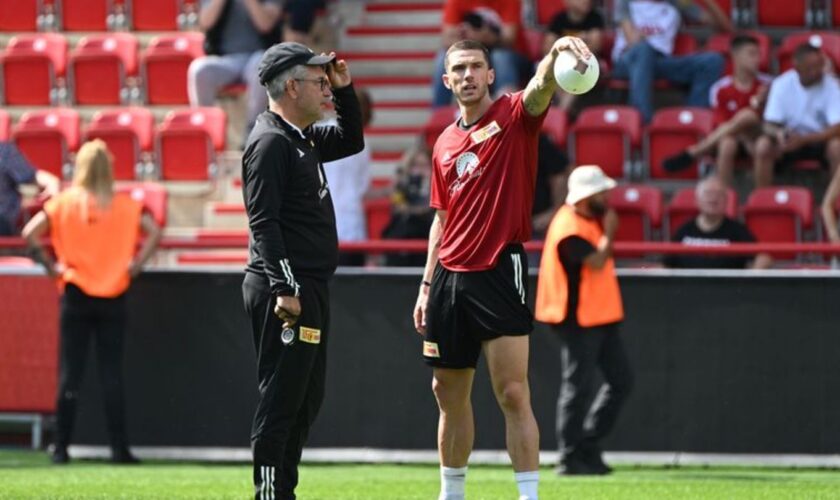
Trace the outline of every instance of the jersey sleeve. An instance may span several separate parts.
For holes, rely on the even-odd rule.
[[[550,106],[545,109],[540,115],[533,116],[526,111],[524,104],[524,91],[520,91],[510,95],[513,118],[519,120],[523,123],[524,129],[530,134],[534,135],[539,132],[546,117]]]
[[[440,210],[448,210],[448,191],[441,167],[436,154],[433,154],[432,169],[430,188],[430,207]]]

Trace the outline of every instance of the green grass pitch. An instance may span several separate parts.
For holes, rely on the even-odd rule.
[[[117,466],[95,461],[75,461],[66,466],[52,466],[45,454],[23,451],[0,450],[0,499],[203,499],[249,499],[251,468],[242,464],[227,465],[160,462],[146,462],[138,466]],[[755,499],[805,500],[840,499],[840,471],[741,468],[737,467],[689,468],[619,467],[616,473],[606,478],[559,478],[547,467],[542,470],[540,491],[541,499],[646,500],[698,499],[707,500]],[[343,465],[306,465],[302,467],[298,498],[302,500],[435,500],[438,492],[438,470],[435,466],[412,465]],[[517,499],[511,470],[504,467],[477,467],[470,468],[467,484],[467,498],[471,500]]]

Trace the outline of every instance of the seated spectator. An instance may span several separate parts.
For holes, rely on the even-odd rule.
[[[759,72],[760,56],[759,43],[757,39],[748,35],[734,36],[731,42],[731,52],[733,64],[733,74],[725,76],[719,80],[712,86],[710,97],[718,127],[709,135],[680,153],[663,161],[663,168],[667,171],[674,172],[690,167],[698,158],[717,152],[717,175],[728,184],[732,183],[736,158],[741,154],[753,155],[755,150],[755,142],[761,131],[761,115],[772,77]]]
[[[257,69],[264,50],[272,45],[281,41],[280,20],[282,9],[282,0],[202,0],[199,15],[199,26],[205,33],[205,51],[207,56],[195,59],[190,65],[188,73],[188,93],[191,106],[212,106],[220,89],[228,85],[243,83],[247,84],[247,109],[245,134],[249,132],[258,116],[267,106],[267,96],[265,90],[260,84]]]
[[[518,89],[520,85],[519,67],[524,59],[515,51],[522,49],[524,45],[521,28],[521,0],[446,0],[443,11],[442,50],[437,54],[433,76],[433,93],[432,104],[436,107],[449,106],[452,101],[452,93],[443,83],[442,76],[445,72],[444,62],[446,49],[455,42],[466,39],[479,41],[490,50],[492,64],[495,74],[494,93],[498,95]]]
[[[757,241],[754,236],[745,225],[726,216],[727,186],[719,177],[711,176],[699,182],[696,189],[696,196],[699,215],[679,228],[673,237],[672,241],[699,248],[724,245],[732,243],[749,243]],[[773,261],[771,256],[761,252],[753,259],[747,256],[672,255],[665,258],[664,263],[666,267],[673,268],[764,269],[769,268]]]
[[[840,165],[840,85],[835,78],[825,75],[824,57],[820,49],[806,43],[799,46],[794,53],[794,68],[777,77],[771,86],[764,115],[763,135],[758,139],[754,165],[756,186],[770,186],[773,181],[775,164],[779,162],[783,165],[792,163],[798,160],[817,160],[833,169]]]
[[[371,158],[370,147],[366,144],[361,152],[339,160],[323,164],[334,206],[337,230],[339,242],[346,241],[362,241],[368,239],[363,200],[370,184],[370,168]],[[368,127],[372,118],[372,105],[370,97],[367,91],[359,87],[355,91],[361,107],[363,127]],[[339,259],[339,265],[364,265],[365,257],[362,253],[341,253]]]
[[[283,15],[285,23],[283,31],[283,41],[297,42],[310,47],[313,46],[313,40],[312,31],[319,10],[325,9],[325,0],[286,0],[283,10]]]
[[[706,11],[692,1],[669,0],[665,1],[637,0],[615,0],[616,41],[611,55],[614,62],[613,77],[629,80],[629,103],[640,111],[645,122],[649,122],[653,114],[652,92],[655,79],[664,79],[672,83],[689,86],[688,106],[709,107],[709,92],[712,84],[721,77],[725,63],[724,59],[719,53],[705,52],[682,56],[673,56],[674,44],[681,25],[681,16],[727,31],[731,31],[731,22],[714,0],[703,0]]]
[[[838,199],[840,199],[840,169],[838,165],[834,165],[834,174],[823,199],[821,207],[821,212],[823,221],[827,236],[830,242],[835,243],[840,243],[840,231],[838,228],[838,222],[835,209]]]
[[[575,36],[582,39],[594,54],[599,55],[603,47],[603,37],[605,26],[605,19],[598,10],[594,8],[592,0],[566,0],[564,10],[556,14],[549,24],[547,33],[544,39],[543,52],[548,54],[556,40],[564,36]],[[564,92],[558,92],[559,104],[562,109],[568,111],[576,100],[576,95]]]
[[[7,142],[0,142],[0,236],[12,236],[18,234],[18,223],[21,207],[21,195],[19,191],[20,186],[24,184],[37,184],[43,191],[45,196],[51,196],[58,193],[60,189],[60,180],[48,172],[34,169],[13,143]]]
[[[542,239],[557,210],[563,206],[566,196],[568,159],[563,151],[557,148],[545,134],[540,134],[538,146],[538,158],[537,175],[532,213],[532,239]]]
[[[383,239],[426,239],[434,216],[434,210],[429,205],[430,186],[432,165],[430,152],[424,148],[417,148],[409,151],[404,155],[397,170],[397,177],[392,194],[392,217],[383,232]],[[422,253],[390,253],[385,260],[388,266],[421,266],[425,264],[426,256]]]

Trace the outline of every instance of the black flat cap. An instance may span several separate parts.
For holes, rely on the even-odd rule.
[[[264,85],[285,70],[297,65],[320,66],[324,65],[334,60],[335,56],[323,55],[317,55],[309,48],[302,44],[295,42],[285,42],[274,45],[266,50],[261,60],[258,70],[259,79],[261,84]]]

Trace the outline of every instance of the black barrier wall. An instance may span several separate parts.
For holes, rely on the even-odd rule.
[[[673,276],[653,275],[622,275],[621,283],[628,317],[622,329],[636,373],[636,388],[606,448],[613,450],[755,453],[839,453],[840,445],[840,277]],[[152,446],[249,446],[250,418],[255,404],[254,352],[241,300],[241,274],[151,273],[143,275],[130,291],[130,324],[126,345],[126,379],[129,428],[132,444]],[[332,285],[333,322],[329,342],[329,368],[326,400],[308,445],[314,447],[373,447],[403,449],[432,449],[435,445],[437,411],[430,387],[430,372],[420,360],[421,339],[413,330],[410,314],[415,300],[419,275],[337,275]],[[531,367],[532,400],[540,426],[542,449],[554,449],[555,404],[559,383],[559,344],[549,329],[540,325],[532,336]],[[488,385],[486,367],[480,366],[474,391],[477,449],[504,449],[503,420]],[[89,366],[80,404],[76,442],[104,445],[106,438],[95,367]]]

